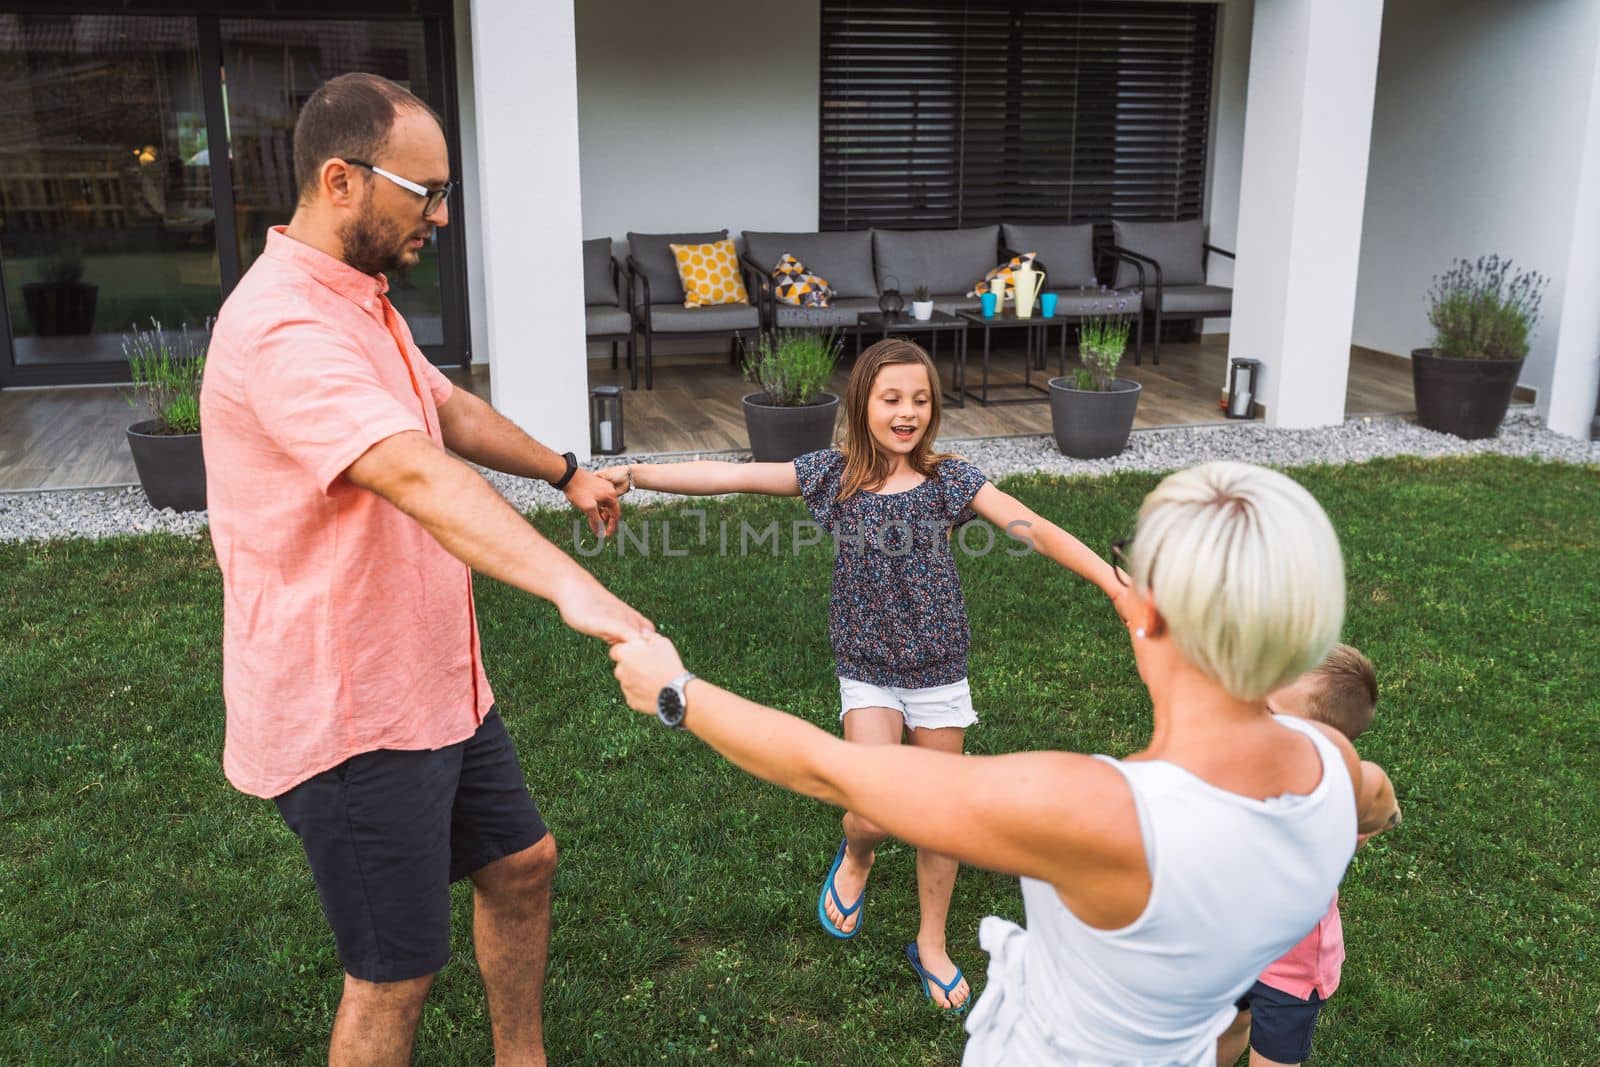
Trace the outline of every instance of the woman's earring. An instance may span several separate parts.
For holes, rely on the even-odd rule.
[[[1146,636],[1146,630],[1142,627],[1140,627],[1135,629],[1134,633],[1135,637],[1142,639]]]

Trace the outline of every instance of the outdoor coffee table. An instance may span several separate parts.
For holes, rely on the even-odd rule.
[[[967,320],[935,309],[930,319],[920,320],[907,313],[889,314],[878,312],[861,313],[858,317],[856,329],[858,351],[862,332],[875,332],[885,338],[893,334],[927,333],[931,335],[930,355],[937,369],[940,333],[950,332],[955,334],[954,343],[952,383],[954,392],[941,389],[942,395],[958,407],[964,406]]]
[[[1048,379],[1043,376],[1038,384],[1031,377],[1037,351],[1041,370],[1044,354],[1048,351],[1049,331],[1053,326],[1062,328],[1058,354],[1059,374],[1065,375],[1066,341],[1071,320],[1061,317],[1047,317],[1037,314],[1027,318],[1020,318],[1009,308],[986,318],[980,311],[961,310],[957,314],[971,326],[983,330],[982,368],[979,389],[976,393],[965,389],[964,372],[960,387],[966,395],[970,395],[984,405],[994,405],[1039,402],[1049,396]],[[1030,390],[1027,396],[989,399],[989,375],[991,347],[991,332],[996,329],[1022,329],[1026,331],[1026,351],[1024,361],[1024,380],[1022,384],[998,385],[994,388]]]

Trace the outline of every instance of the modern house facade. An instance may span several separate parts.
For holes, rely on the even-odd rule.
[[[958,163],[943,170],[908,152],[905,184],[951,193],[919,197],[892,225],[958,225],[1016,211],[1020,221],[1110,221],[1109,214],[1204,218],[1210,242],[1236,252],[1236,264],[1213,257],[1209,281],[1234,287],[1233,318],[1206,322],[1238,356],[1262,360],[1261,398],[1270,424],[1304,428],[1342,421],[1352,346],[1402,355],[1429,342],[1422,295],[1453,258],[1499,253],[1552,279],[1523,379],[1553,430],[1588,437],[1600,372],[1600,0],[1223,0],[1215,3],[1037,0],[973,6],[949,0],[797,3],[492,0],[117,2],[0,3],[0,124],[0,282],[5,291],[0,386],[125,381],[116,339],[131,320],[202,323],[259,251],[265,229],[293,210],[288,137],[296,107],[325,77],[357,68],[407,83],[445,116],[461,185],[451,222],[395,298],[432,360],[489,364],[494,403],[541,439],[586,452],[589,384],[580,242],[587,238],[702,230],[803,231],[868,224],[889,208],[850,183],[849,153],[876,150],[864,123],[839,134],[854,48],[881,66],[906,49],[948,79],[916,129],[950,128]],[[1101,50],[1095,64],[1066,67],[1069,47],[1080,63],[1086,41]],[[977,121],[987,92],[996,94],[994,120]],[[1026,72],[1001,87],[993,71]]]

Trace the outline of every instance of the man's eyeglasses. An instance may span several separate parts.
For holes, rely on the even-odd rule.
[[[365,168],[404,189],[424,198],[422,215],[425,219],[434,214],[442,207],[454,186],[454,181],[448,181],[441,187],[431,189],[402,177],[366,161],[355,159],[344,159],[346,163]]]

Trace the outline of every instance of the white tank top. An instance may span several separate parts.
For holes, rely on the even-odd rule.
[[[1233,1019],[1235,1001],[1268,965],[1299,941],[1324,915],[1356,847],[1354,786],[1338,747],[1307,721],[1277,716],[1273,720],[1312,739],[1322,759],[1322,778],[1311,793],[1256,800],[1222,790],[1167,761],[1109,762],[1125,776],[1135,802],[1152,883],[1147,907],[1132,924],[1112,932],[1093,929],[1075,917],[1047,882],[1021,878],[1027,928],[990,915],[980,925],[980,942],[991,955],[987,985],[970,1015],[964,1067],[1029,1065],[1214,1065],[1216,1039]]]

